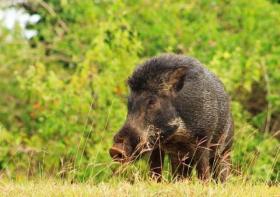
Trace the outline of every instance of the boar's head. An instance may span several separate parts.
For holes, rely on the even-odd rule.
[[[188,62],[181,56],[169,55],[158,56],[147,61],[136,69],[132,75],[128,80],[128,84],[130,88],[130,94],[128,98],[128,112],[124,125],[114,137],[114,143],[109,152],[113,159],[120,162],[126,162],[134,160],[140,156],[143,153],[151,150],[165,140],[181,126],[182,126],[182,121],[178,115],[174,103],[178,94],[184,85]]]

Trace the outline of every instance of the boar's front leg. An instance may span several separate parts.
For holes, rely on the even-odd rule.
[[[224,155],[213,157],[215,158],[210,159],[211,171],[213,178],[217,181],[223,182],[222,183],[226,181],[230,173],[231,164],[230,151],[226,151],[222,154]]]
[[[159,148],[157,148],[153,150],[150,156],[149,161],[151,177],[157,181],[158,182],[160,182],[162,177],[162,170],[164,162],[164,151]]]

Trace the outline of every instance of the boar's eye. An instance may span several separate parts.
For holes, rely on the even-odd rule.
[[[149,108],[153,108],[157,101],[156,98],[152,97],[148,99],[147,107]]]

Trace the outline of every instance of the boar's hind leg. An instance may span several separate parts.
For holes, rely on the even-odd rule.
[[[192,166],[191,162],[191,158],[187,158],[186,156],[173,155],[171,154],[169,155],[171,162],[172,171],[173,179],[175,180],[179,180],[184,178],[189,177],[191,176]]]
[[[197,154],[198,158],[196,161],[196,167],[198,178],[202,180],[206,180],[209,179],[210,175],[209,157],[209,152],[210,151],[206,150],[202,152],[199,152],[199,154]]]
[[[162,175],[162,170],[164,162],[164,153],[161,149],[157,148],[153,150],[149,159],[149,163],[150,167],[151,177],[157,181],[161,181]]]
[[[217,157],[210,160],[211,170],[212,175],[215,181],[219,181],[224,182],[226,181],[230,173],[231,161],[230,156],[230,152],[227,151],[222,154],[224,155],[219,156],[215,156]]]
[[[199,142],[196,150],[195,151],[194,156],[194,160],[196,167],[197,175],[199,179],[204,180],[208,180],[210,176],[210,172],[209,155],[209,142],[205,140],[201,140],[201,142]]]

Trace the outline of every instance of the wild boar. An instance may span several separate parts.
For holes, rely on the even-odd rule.
[[[233,121],[230,109],[230,100],[221,81],[197,60],[193,58],[181,55],[169,54],[164,54],[150,59],[138,66],[128,80],[128,84],[130,88],[130,93],[127,106],[128,111],[126,120],[123,126],[114,137],[114,143],[112,147],[109,151],[110,155],[114,160],[122,163],[134,161],[146,152],[150,152],[149,164],[152,177],[160,181],[163,164],[165,154],[167,154],[171,162],[172,172],[176,178],[184,178],[190,176],[193,168],[196,169],[198,177],[203,180],[208,180],[212,177],[215,180],[225,182],[230,172],[230,168],[231,164],[230,153],[233,140]]]

